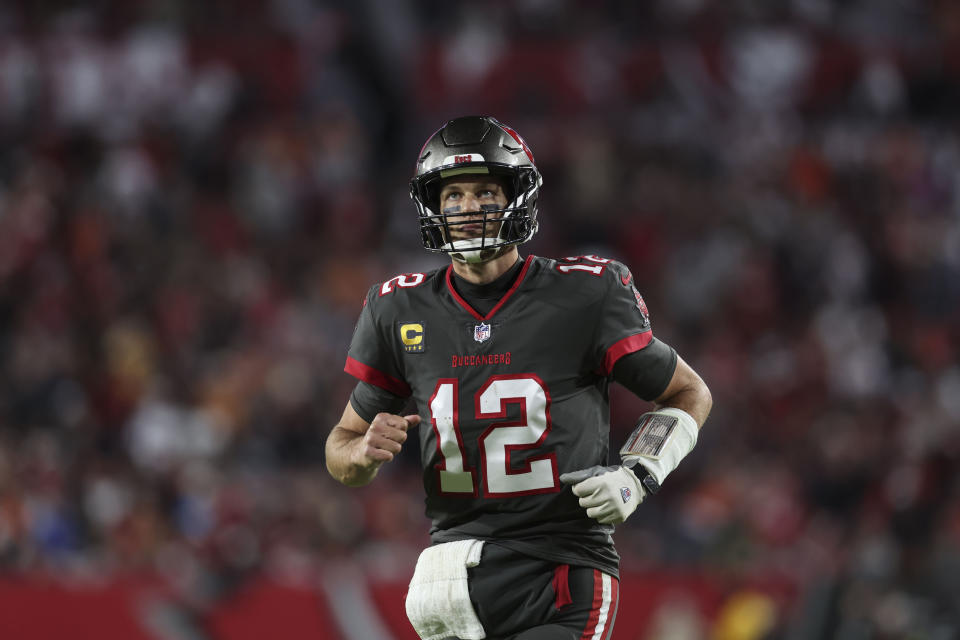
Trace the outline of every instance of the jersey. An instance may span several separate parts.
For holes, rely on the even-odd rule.
[[[432,519],[431,540],[436,543],[468,538],[484,539],[529,555],[566,564],[591,566],[618,576],[618,559],[611,536],[613,528],[589,518],[570,489],[558,481],[561,473],[607,463],[609,446],[609,379],[615,363],[625,355],[646,349],[654,341],[648,312],[627,268],[616,261],[592,256],[555,260],[529,256],[512,287],[485,316],[476,311],[458,294],[452,282],[452,268],[401,275],[370,288],[350,345],[345,370],[361,380],[404,398],[412,396],[421,419],[419,438],[427,516]]]

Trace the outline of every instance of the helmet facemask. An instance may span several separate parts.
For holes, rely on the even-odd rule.
[[[422,239],[426,248],[433,251],[448,253],[456,260],[469,263],[484,262],[500,255],[506,247],[522,243],[530,239],[537,230],[536,203],[540,184],[539,175],[529,168],[506,167],[501,170],[490,170],[489,166],[461,167],[447,171],[437,171],[437,175],[414,183],[411,188],[411,195],[418,209]],[[490,174],[502,187],[508,198],[507,204],[501,208],[496,205],[480,205],[480,211],[464,212],[441,211],[440,192],[447,179],[457,175],[479,175]],[[455,239],[457,227],[480,225],[480,233],[474,237]]]

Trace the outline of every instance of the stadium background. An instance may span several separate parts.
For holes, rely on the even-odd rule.
[[[427,538],[415,458],[407,454],[364,490],[338,487],[323,470],[323,441],[353,386],[341,367],[363,294],[371,283],[443,263],[421,249],[406,185],[417,148],[446,118],[492,113],[523,133],[545,175],[539,236],[525,249],[539,255],[599,254],[631,265],[659,336],[677,347],[712,388],[716,406],[694,454],[616,536],[625,567],[617,640],[955,638],[960,634],[960,157],[960,5],[950,0],[762,0],[441,2],[437,0],[311,2],[307,0],[18,2],[0,6],[0,637],[9,639],[240,640],[269,637],[379,640],[412,638],[399,604],[413,561]],[[616,390],[614,442],[627,433],[644,404]]]

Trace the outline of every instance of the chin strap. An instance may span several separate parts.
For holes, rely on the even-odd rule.
[[[489,248],[489,245],[494,243],[499,242],[499,238],[472,238],[470,239],[453,241],[445,244],[442,248],[450,254],[452,258],[465,263],[477,263],[486,261],[492,258],[494,253],[498,251],[499,247]],[[479,248],[486,244],[486,248]]]
[[[483,240],[487,240],[486,244],[493,242],[500,242],[499,238],[474,238],[466,240],[459,240],[443,245],[443,249],[447,251],[452,258],[462,263],[475,264],[489,261],[502,255],[514,244],[504,245],[482,249],[473,247],[479,247],[483,244]]]

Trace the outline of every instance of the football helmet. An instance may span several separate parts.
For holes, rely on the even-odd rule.
[[[503,248],[528,241],[537,230],[537,200],[542,177],[535,165],[533,154],[522,138],[513,129],[488,116],[466,116],[449,121],[426,141],[418,157],[414,176],[410,184],[411,197],[417,207],[423,244],[428,250],[447,253],[461,262],[482,262],[500,255]],[[503,209],[486,206],[468,218],[462,214],[443,214],[439,195],[445,181],[456,176],[486,174],[498,178],[509,201]],[[452,240],[451,226],[482,224],[480,237]],[[453,221],[457,216],[464,219]]]

